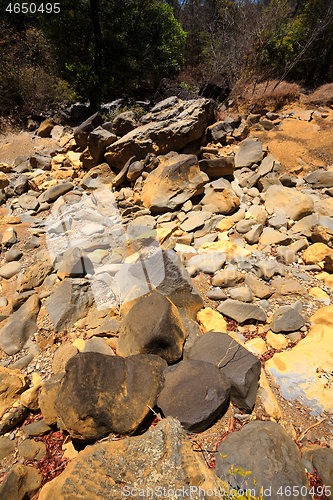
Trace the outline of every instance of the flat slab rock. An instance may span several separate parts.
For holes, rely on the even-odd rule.
[[[152,498],[163,497],[163,488],[165,488],[165,498],[176,498],[166,492],[180,488],[177,498],[189,498],[196,500],[202,499],[202,493],[199,494],[199,486],[206,491],[210,490],[219,489],[221,485],[214,473],[209,469],[199,455],[193,451],[191,443],[178,421],[172,417],[168,417],[142,435],[121,440],[95,444],[87,447],[66,467],[65,471],[55,479],[44,486],[38,500],[69,500],[76,498],[83,500],[111,500],[129,497],[135,499],[137,494],[142,498]],[[214,495],[209,498],[216,500],[221,497]]]
[[[210,119],[213,108],[213,102],[205,98],[189,101],[183,101],[174,96],[159,103],[141,120],[143,124],[130,132],[117,141],[107,147],[105,157],[108,164],[120,169],[126,162],[130,158],[134,155],[138,161],[143,158],[149,153],[154,153],[157,155],[165,154],[171,151],[177,151],[184,147],[188,143],[199,139],[207,126]]]
[[[215,472],[222,480],[227,481],[232,487],[244,490],[251,489],[255,497],[259,496],[261,488],[263,488],[263,499],[278,500],[282,498],[301,498],[305,500],[311,500],[310,489],[300,453],[296,445],[281,425],[270,421],[254,421],[245,425],[240,431],[229,434],[219,446],[216,455],[216,467]],[[237,467],[250,472],[251,474],[244,476],[235,473],[231,475],[228,471]],[[297,487],[298,494],[288,495],[287,485],[293,493],[293,487]],[[297,495],[302,491],[301,497]]]
[[[265,322],[267,321],[267,317],[263,309],[257,306],[251,304],[247,304],[238,300],[228,299],[219,305],[217,309],[220,313],[229,317],[239,323],[243,323],[250,320],[255,320]]]
[[[261,370],[261,365],[259,360],[231,337],[227,334],[219,332],[210,332],[205,333],[202,337],[197,339],[193,346],[186,355],[187,359],[206,361],[215,365],[220,369],[229,380],[231,385],[230,399],[236,406],[246,412],[251,412],[255,402]]]

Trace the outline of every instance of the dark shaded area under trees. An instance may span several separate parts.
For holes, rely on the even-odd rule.
[[[89,99],[93,106],[119,96],[149,97],[162,77],[178,78],[184,86],[192,90],[206,82],[214,75],[221,74],[235,92],[239,92],[251,84],[270,79],[295,81],[312,85],[333,81],[333,6],[331,0],[204,0],[61,0],[59,14],[9,12],[9,2],[3,2],[0,26],[0,116],[26,116],[33,111],[54,105],[64,100]],[[24,2],[20,0],[14,3],[20,12]]]

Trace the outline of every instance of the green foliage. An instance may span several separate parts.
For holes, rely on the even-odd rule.
[[[99,102],[112,94],[132,93],[142,86],[151,89],[164,76],[169,76],[178,72],[183,62],[182,52],[186,35],[174,17],[171,7],[155,0],[124,0],[117,2],[106,0],[63,0],[61,15],[55,19],[44,18],[43,27],[54,48],[59,70],[66,79],[77,87],[82,94]]]
[[[250,491],[251,487],[248,485],[243,494],[236,492],[232,489],[232,494],[227,494],[223,500],[229,500],[233,499],[240,500],[263,500],[262,495],[258,497],[253,496]],[[228,469],[231,476],[236,476],[236,474],[240,476],[245,477],[251,475],[253,471],[245,471],[240,467],[233,467]],[[223,482],[223,488],[228,491],[227,483]],[[224,458],[228,455],[223,455],[220,451],[219,453],[222,458]],[[256,478],[254,478],[253,485],[254,487],[256,484]]]
[[[199,91],[199,87],[185,82],[181,82],[180,85],[182,87],[187,90],[191,91],[193,93],[198,93]]]
[[[56,76],[52,60],[50,56],[51,50],[42,32],[36,28],[26,27],[24,31],[20,32],[1,21],[0,26],[0,113],[2,117],[13,115],[17,118],[22,118],[34,110],[53,106],[65,99],[77,100],[78,96],[70,87],[68,83]]]

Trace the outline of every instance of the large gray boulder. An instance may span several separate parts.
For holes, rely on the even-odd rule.
[[[251,490],[253,497],[258,497],[261,492],[263,499],[278,500],[285,498],[300,498],[304,500],[311,500],[310,489],[300,453],[296,445],[286,432],[282,426],[271,421],[255,421],[247,424],[238,432],[230,433],[218,447],[216,455],[216,467],[215,472],[222,481],[227,481],[234,489]],[[246,474],[242,475],[237,473],[236,469],[243,469]]]
[[[175,365],[168,367],[164,372],[165,379],[164,386],[157,400],[157,404],[163,412],[164,416],[171,416],[177,418],[185,429],[190,432],[201,432],[207,429],[214,421],[218,416],[222,416],[226,411],[229,405],[230,389],[230,382],[220,369],[212,364],[203,361],[193,360],[184,360]]]
[[[217,366],[229,380],[231,385],[230,399],[236,406],[246,412],[251,412],[254,406],[256,398],[261,370],[261,364],[258,359],[235,340],[227,334],[219,332],[210,332],[206,333],[201,337],[196,340],[193,346],[186,355],[187,359],[206,361]]]
[[[141,119],[142,125],[129,132],[120,139],[107,147],[105,158],[111,167],[115,167],[121,169],[126,162],[133,156],[138,160],[142,159],[149,153],[154,153],[157,155],[165,154],[171,151],[177,151],[185,146],[190,142],[197,140],[201,137],[212,116],[213,102],[207,99],[199,99],[192,101],[183,101],[174,96],[167,99],[159,103],[146,115]]]

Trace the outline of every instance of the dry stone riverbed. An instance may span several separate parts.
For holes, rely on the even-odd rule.
[[[137,122],[134,113],[124,112],[106,124],[99,113],[79,120],[77,104],[55,119],[44,120],[34,131],[8,135],[0,141],[0,219],[1,243],[0,266],[0,499],[49,500],[135,498],[246,498],[245,494],[269,499],[294,498],[333,499],[333,166],[316,159],[315,144],[332,132],[333,110],[326,108],[300,109],[297,105],[276,112],[240,115],[230,109],[218,123],[214,118],[214,102],[204,99],[185,101],[172,97],[160,102]],[[283,140],[288,146],[288,163],[283,148]],[[308,150],[299,153],[309,137]]]

